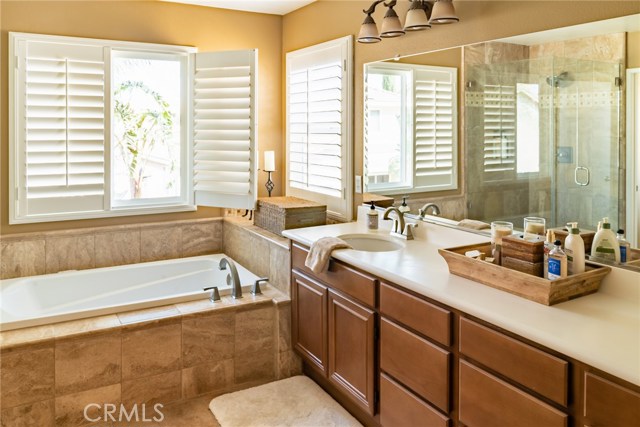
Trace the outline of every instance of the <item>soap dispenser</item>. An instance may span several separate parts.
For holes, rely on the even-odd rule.
[[[402,203],[400,207],[398,209],[400,212],[405,213],[410,212],[410,209],[406,202],[406,199],[409,197],[405,195],[405,196],[402,197]]]
[[[369,202],[371,203],[370,209],[367,213],[367,228],[371,230],[374,230],[378,229],[378,213],[376,209],[375,210],[375,205],[373,201]]]
[[[591,256],[597,259],[620,262],[620,247],[615,235],[611,229],[611,226],[607,217],[602,219],[602,229],[596,232],[592,245]]]
[[[583,273],[585,269],[585,251],[584,242],[579,233],[580,233],[577,222],[568,223],[569,233],[565,241],[565,248],[564,250],[567,256],[568,272],[569,275]]]

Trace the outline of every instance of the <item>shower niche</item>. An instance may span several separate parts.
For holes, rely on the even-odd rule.
[[[464,47],[464,101],[465,171],[468,217],[488,221],[501,219],[513,222],[516,227],[522,226],[524,216],[543,216],[553,228],[576,220],[581,228],[594,230],[602,217],[608,216],[615,226],[625,226],[624,207],[619,205],[624,198],[624,117],[621,78],[624,67],[624,37],[608,36],[606,52],[585,53],[586,47],[594,44],[591,38],[562,43],[532,46],[494,42]]]

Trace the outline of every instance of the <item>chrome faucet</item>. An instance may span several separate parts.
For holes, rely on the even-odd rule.
[[[418,210],[420,218],[424,218],[424,217],[427,213],[429,209],[432,209],[433,213],[434,216],[438,216],[442,213],[441,212],[438,206],[434,203],[426,203],[422,208]]]
[[[383,217],[383,220],[394,220],[393,224],[391,234],[395,236],[400,237],[407,240],[413,240],[413,229],[419,225],[413,223],[405,224],[404,213],[395,207],[390,207],[385,210]],[[397,218],[392,218],[388,216],[393,212],[397,213],[396,214]]]
[[[219,265],[219,270],[226,270],[228,265],[230,272],[227,276],[226,280],[227,286],[231,286],[232,290],[231,296],[235,299],[239,299],[242,298],[242,290],[240,281],[238,273],[235,264],[231,259],[227,258],[221,258]]]

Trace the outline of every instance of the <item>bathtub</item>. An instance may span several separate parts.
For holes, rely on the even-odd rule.
[[[0,331],[47,324],[187,301],[208,298],[210,291],[203,291],[204,287],[217,286],[222,296],[231,294],[231,287],[225,283],[229,270],[219,270],[218,265],[224,254],[203,256],[77,271],[67,271],[51,274],[4,280],[0,280]],[[235,262],[244,293],[248,293],[251,286],[258,277]]]

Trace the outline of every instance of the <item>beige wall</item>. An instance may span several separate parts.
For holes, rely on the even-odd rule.
[[[640,13],[640,2],[628,1],[557,1],[553,2],[537,1],[469,1],[457,0],[454,4],[461,22],[453,25],[438,26],[426,31],[410,33],[398,39],[391,39],[372,45],[355,44],[354,115],[354,174],[362,174],[362,116],[363,112],[362,97],[362,65],[368,62],[427,51],[431,51],[539,31],[633,14]],[[369,7],[370,1],[321,0],[285,16],[283,22],[283,53],[349,34],[356,35],[365,16],[361,10]],[[400,16],[404,16],[410,2],[399,2],[396,10]],[[374,17],[379,26],[385,12],[383,7],[378,7]],[[356,194],[356,204],[360,200]]]
[[[200,51],[214,51],[259,48],[259,116],[258,139],[261,150],[276,150],[276,170],[282,170],[282,120],[281,74],[282,16],[268,15],[154,1],[10,1],[2,0],[0,6],[1,70],[1,109],[0,218],[0,234],[136,223],[144,222],[202,218],[221,215],[220,209],[202,208],[196,212],[156,215],[145,215],[119,218],[16,225],[8,225],[8,116],[7,79],[8,32],[12,31],[169,44],[197,46]],[[276,174],[276,196],[282,192],[281,177]],[[260,173],[259,190],[266,193],[264,186],[265,177]]]
[[[627,48],[627,68],[636,68],[640,67],[640,32],[634,32],[630,33],[627,33],[626,50]]]

